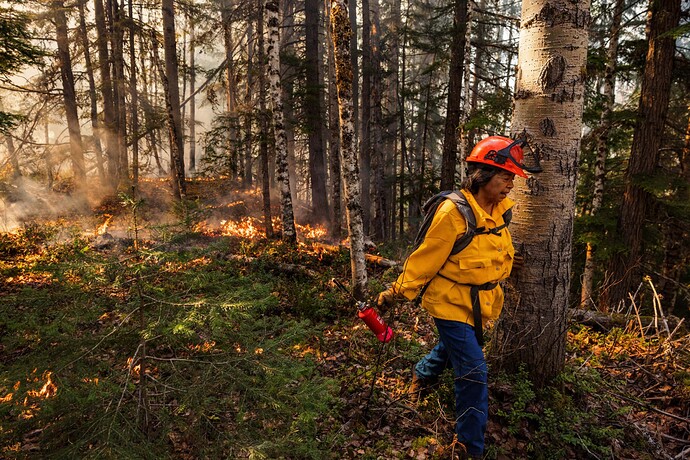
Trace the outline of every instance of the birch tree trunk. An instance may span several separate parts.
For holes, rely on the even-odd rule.
[[[542,162],[543,171],[524,182],[519,181],[514,192],[516,203],[514,217],[511,227],[516,249],[524,258],[524,267],[514,270],[512,280],[515,292],[511,288],[497,333],[494,353],[499,365],[509,372],[516,372],[521,365],[525,364],[534,383],[538,386],[546,384],[562,370],[565,360],[568,295],[569,291],[575,197],[584,97],[584,72],[588,42],[587,29],[591,20],[588,0],[525,0],[522,5],[517,84],[512,124],[512,133],[517,134],[525,130],[531,137],[530,145]],[[528,154],[525,162],[534,161]]]
[[[594,181],[594,187],[591,211],[591,216],[595,216],[601,208],[603,200],[606,171],[605,166],[609,151],[608,141],[612,122],[611,118],[615,101],[615,74],[618,51],[620,27],[624,8],[624,0],[616,0],[609,33],[609,43],[606,56],[606,63],[604,81],[604,91],[605,105],[600,118],[600,133],[597,140],[597,154],[595,162]],[[587,244],[585,265],[582,280],[582,286],[580,304],[580,308],[590,308],[594,306],[592,291],[595,268],[594,255],[594,247],[588,240]],[[600,304],[601,310],[606,310],[605,305]]]
[[[61,77],[63,87],[62,91],[70,142],[70,152],[73,171],[77,188],[82,191],[86,185],[86,173],[82,140],[77,105],[73,71],[69,48],[67,21],[65,13],[65,7],[62,0],[52,2],[53,11],[56,28],[56,38]]]
[[[441,172],[441,190],[451,190],[455,188],[455,173],[457,166],[458,136],[461,108],[463,73],[467,22],[468,18],[468,0],[454,0],[453,37],[451,44],[451,57],[449,73],[448,94],[443,144],[443,150]]]
[[[171,180],[174,194],[177,199],[183,198],[186,194],[184,158],[184,145],[182,135],[182,128],[179,89],[178,65],[176,48],[174,0],[162,0],[162,6],[164,37],[165,65],[165,71],[162,75],[167,109],[170,145]],[[157,49],[155,43],[153,49]]]
[[[627,251],[614,258],[611,268],[613,283],[604,297],[609,306],[614,306],[627,299],[628,294],[641,275],[642,230],[649,209],[655,198],[638,182],[654,173],[658,165],[661,142],[669,102],[676,37],[671,31],[678,25],[681,9],[680,0],[650,0],[647,31],[648,49],[641,87],[637,119],[633,137],[630,159],[625,175],[626,182],[618,225],[618,230]]]
[[[274,130],[277,174],[281,196],[282,228],[282,239],[290,243],[296,243],[296,234],[287,158],[287,139],[284,126],[283,104],[281,98],[280,63],[279,49],[280,37],[279,0],[268,0],[265,7],[268,30],[268,41],[267,45],[269,90],[272,107],[273,125]]]
[[[350,243],[353,295],[359,300],[365,300],[367,293],[367,276],[364,252],[364,239],[362,217],[362,210],[360,201],[359,167],[355,147],[355,135],[353,115],[352,84],[353,77],[350,52],[350,41],[352,33],[346,0],[331,0],[331,31],[334,48],[336,79],[339,105],[340,141],[342,156],[342,172],[344,183],[347,221]]]
[[[263,0],[257,0],[258,6],[257,33],[258,62],[259,96],[259,114],[260,132],[259,153],[261,165],[262,181],[262,191],[264,222],[267,238],[271,239],[275,236],[273,228],[271,212],[270,184],[268,144],[268,128],[266,104],[266,58],[264,44],[264,11]]]

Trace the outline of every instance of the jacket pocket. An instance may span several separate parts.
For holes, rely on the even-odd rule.
[[[491,274],[493,268],[491,259],[485,258],[461,258],[458,262],[460,279],[462,283],[471,284],[483,284],[495,278],[495,274]]]

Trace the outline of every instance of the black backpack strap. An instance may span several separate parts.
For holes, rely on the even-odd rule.
[[[473,237],[477,234],[476,223],[476,219],[474,213],[465,196],[460,192],[452,192],[446,196],[453,202],[460,213],[464,218],[466,222],[466,232],[457,239],[451,251],[451,255],[459,253],[469,245]]]

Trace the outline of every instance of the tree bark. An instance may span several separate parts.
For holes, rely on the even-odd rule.
[[[105,11],[107,16],[109,12],[109,21],[111,32],[110,36],[112,53],[113,90],[114,109],[116,114],[117,121],[115,130],[117,142],[118,168],[118,185],[129,180],[129,165],[127,149],[127,114],[125,81],[124,70],[124,31],[122,15],[122,8],[117,0],[108,0],[107,4],[111,7]]]
[[[320,0],[305,0],[306,57],[306,93],[305,97],[306,109],[305,117],[309,148],[309,170],[311,182],[311,209],[313,218],[318,222],[323,222],[327,221],[329,214],[326,185],[326,168],[324,144],[323,121],[324,114],[322,109],[323,91],[319,76],[321,65],[319,57],[319,32]]]
[[[190,97],[189,100],[189,152],[188,156],[189,160],[189,171],[192,173],[196,171],[196,88],[196,63],[195,59],[196,49],[196,37],[195,33],[196,21],[190,14],[189,28],[190,26],[189,49]]]
[[[108,47],[109,37],[106,23],[104,7],[102,0],[94,0],[94,14],[97,32],[97,42],[99,66],[99,70],[101,78],[101,91],[103,99],[103,127],[105,143],[105,150],[107,161],[107,174],[110,187],[114,189],[118,186],[119,159],[117,147],[117,139],[115,135],[116,123],[115,107],[113,97],[113,86],[110,68],[110,59]]]
[[[88,33],[85,16],[85,6],[86,0],[80,0],[78,5],[79,11],[79,19],[80,33],[82,41],[82,46],[84,54],[84,65],[88,80],[89,92],[90,112],[93,140],[93,146],[96,159],[96,166],[101,184],[105,185],[106,179],[101,141],[101,130],[99,125],[96,87],[92,61],[91,58],[91,46],[88,37]]]
[[[649,7],[647,33],[648,48],[641,88],[637,120],[634,132],[630,158],[625,175],[626,184],[620,211],[618,230],[626,250],[613,259],[611,270],[613,283],[604,294],[604,302],[612,308],[627,299],[627,295],[639,278],[641,273],[642,231],[647,214],[654,200],[651,194],[645,190],[640,181],[654,173],[658,165],[660,147],[669,102],[675,47],[675,36],[669,32],[677,26],[680,18],[680,0],[652,0]]]
[[[328,70],[329,74],[328,83],[328,96],[329,104],[328,108],[329,126],[329,157],[332,212],[330,233],[334,240],[339,240],[341,236],[342,228],[341,187],[340,138],[339,140],[340,131],[338,109],[337,88],[335,80],[335,52],[332,38],[331,29],[329,26],[327,31],[328,49]],[[328,5],[329,11],[328,17],[330,18],[330,10],[331,6],[329,1]]]
[[[370,10],[370,62],[372,71],[371,78],[371,121],[370,142],[372,165],[373,181],[374,218],[370,220],[373,224],[373,236],[381,241],[385,239],[388,234],[387,212],[388,204],[385,186],[385,167],[386,161],[383,148],[383,117],[382,106],[383,106],[381,57],[381,29],[379,0],[369,0]]]
[[[331,31],[335,54],[335,67],[339,106],[340,136],[340,141],[342,156],[342,171],[344,184],[351,258],[353,295],[359,300],[365,300],[367,292],[367,274],[364,253],[364,238],[360,198],[359,169],[355,147],[352,90],[352,81],[353,77],[349,45],[352,33],[347,7],[346,0],[331,0]]]
[[[369,0],[362,0],[362,61],[361,106],[361,132],[359,154],[359,159],[361,186],[361,199],[363,226],[364,235],[370,234],[371,207],[371,179],[372,113],[372,107],[373,103],[371,98],[372,78],[374,71],[372,64],[370,2]]]
[[[522,5],[517,87],[512,123],[513,134],[525,131],[531,136],[530,146],[542,161],[543,172],[530,177],[525,183],[519,180],[514,191],[516,204],[511,228],[516,249],[524,258],[524,267],[514,270],[503,316],[497,331],[496,344],[492,351],[498,365],[512,374],[524,364],[536,386],[544,386],[564,368],[568,299],[572,253],[572,241],[578,161],[584,100],[584,69],[587,52],[587,31],[590,21],[589,0],[525,0]]]
[[[604,82],[604,91],[605,105],[600,118],[600,131],[597,141],[597,154],[595,162],[594,181],[594,188],[590,216],[595,216],[602,206],[604,191],[606,171],[605,165],[609,150],[608,141],[612,123],[611,118],[615,102],[615,75],[619,41],[620,28],[625,0],[616,0],[609,33],[609,44],[607,49]],[[595,269],[594,250],[592,243],[588,241],[587,246],[585,266],[582,278],[582,286],[580,304],[580,308],[590,308],[594,306],[592,289]],[[599,304],[600,308],[605,311],[605,305]]]
[[[58,0],[51,3],[53,10],[56,28],[56,37],[61,77],[63,88],[63,98],[70,142],[70,152],[73,171],[75,179],[75,184],[78,190],[83,191],[86,186],[86,171],[79,119],[77,105],[73,71],[69,48],[67,21],[65,13],[65,7],[62,0]]]
[[[132,182],[135,192],[138,193],[139,177],[139,118],[138,114],[139,106],[139,97],[137,87],[136,52],[135,43],[135,25],[133,13],[133,0],[128,0],[129,31],[130,63],[130,86],[129,90],[130,94],[132,151]]]
[[[468,7],[467,0],[454,0],[453,37],[451,44],[451,57],[449,73],[448,94],[444,134],[441,173],[441,190],[451,190],[455,188],[455,173],[457,166],[458,136],[461,108],[463,73],[464,62]]]
[[[236,72],[233,53],[234,49],[234,40],[232,34],[232,22],[233,0],[223,0],[223,5],[221,13],[223,26],[226,63],[225,85],[228,128],[228,151],[230,167],[230,173],[233,178],[237,178],[239,173],[239,161],[237,135],[237,103]]]
[[[162,6],[164,35],[165,71],[162,76],[166,97],[166,105],[168,117],[170,148],[171,178],[174,196],[178,199],[183,198],[186,194],[184,158],[184,147],[182,135],[178,69],[176,46],[174,4],[174,0],[162,0]],[[154,50],[158,47],[154,45]]]
[[[269,90],[271,100],[275,143],[277,178],[280,187],[281,197],[282,227],[282,239],[292,244],[296,243],[296,234],[288,168],[287,153],[287,138],[285,133],[283,107],[281,96],[280,65],[279,45],[280,39],[279,0],[268,0],[265,5],[269,38],[267,43]]]
[[[268,133],[269,129],[267,120],[268,116],[266,108],[266,58],[264,44],[264,13],[263,0],[257,0],[259,12],[257,21],[258,55],[259,101],[260,108],[259,112],[260,134],[259,152],[260,156],[262,179],[262,190],[264,222],[267,238],[272,239],[275,235],[272,222],[271,208],[269,163],[268,146]]]
[[[12,175],[13,179],[17,179],[23,176],[22,175],[18,158],[13,139],[10,134],[5,134],[4,136],[8,151],[8,155],[12,166]]]
[[[252,173],[252,148],[253,136],[252,129],[253,107],[252,102],[254,87],[255,60],[254,53],[254,31],[253,24],[250,19],[247,28],[247,33],[246,37],[247,43],[247,62],[246,83],[245,102],[244,125],[244,168],[242,176],[242,184],[243,188],[247,189],[251,187],[253,182]]]

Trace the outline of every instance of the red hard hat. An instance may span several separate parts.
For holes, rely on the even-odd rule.
[[[522,147],[523,141],[519,140],[515,141],[509,138],[501,136],[490,136],[477,143],[465,161],[469,163],[479,163],[488,165],[505,170],[527,179],[527,176],[523,170],[523,152]]]

